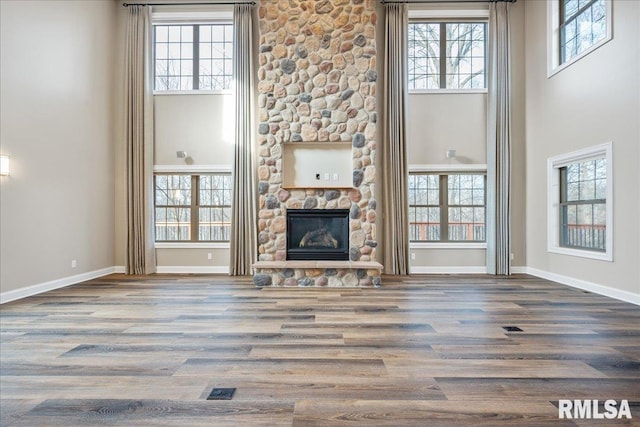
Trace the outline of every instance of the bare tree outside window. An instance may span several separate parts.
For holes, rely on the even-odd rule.
[[[472,241],[477,242],[485,241],[485,213],[486,197],[485,193],[486,179],[485,174],[439,174],[411,172],[409,176],[408,187],[410,240],[417,242],[439,241],[446,242]]]
[[[230,237],[231,215],[231,175],[226,173],[196,175],[186,174],[155,174],[155,223],[156,241],[229,241]]]
[[[154,35],[155,91],[220,90],[227,90],[231,87],[232,79],[233,26],[229,24],[210,24],[206,25],[154,25]]]
[[[415,90],[426,89],[481,89],[486,88],[485,68],[486,56],[486,22],[476,22],[448,23],[442,22],[413,22],[409,24],[408,57],[408,71],[409,89]]]
[[[604,39],[607,35],[606,21],[607,19],[605,0],[562,0],[559,2],[560,8],[560,63],[564,63],[581,54],[595,44]]]

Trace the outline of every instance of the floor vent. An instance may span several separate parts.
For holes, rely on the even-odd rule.
[[[521,332],[524,331],[520,328],[516,326],[504,326],[502,327],[505,331],[510,332]]]
[[[211,392],[207,398],[207,400],[231,400],[236,389],[237,388],[213,388]]]

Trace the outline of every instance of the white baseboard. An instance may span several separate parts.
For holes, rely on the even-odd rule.
[[[524,273],[573,287],[616,299],[637,305],[640,305],[640,294],[636,294],[631,292],[625,291],[575,278],[530,267],[524,267]]]
[[[126,273],[126,267],[124,266],[116,266],[115,265],[113,273],[118,273],[122,274]]]
[[[160,274],[229,274],[229,266],[156,266],[156,272]]]
[[[417,266],[415,267],[410,267],[410,274],[487,274],[486,266]]]
[[[45,292],[65,287],[85,281],[90,280],[111,274],[116,272],[116,267],[108,267],[102,269],[62,278],[6,292],[0,293],[0,304],[6,303]]]

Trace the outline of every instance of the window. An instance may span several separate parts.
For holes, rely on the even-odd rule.
[[[423,22],[410,22],[408,32],[408,77],[410,90],[433,89],[486,89],[486,36],[487,24],[483,22],[439,22],[425,21]]]
[[[584,52],[589,48],[606,37],[606,13],[605,0],[559,0],[560,10],[560,63],[564,63],[569,60]]]
[[[604,145],[549,159],[549,182],[550,205],[549,222],[550,226],[549,249],[552,252],[610,260],[611,256],[611,186],[610,177],[611,147],[609,143]]]
[[[231,174],[226,174],[155,174],[155,223],[156,241],[174,241],[197,242],[228,241],[230,237],[231,197]]]
[[[560,173],[560,245],[564,247],[569,247],[600,251],[605,252],[606,245],[606,159],[599,158],[582,162],[572,163],[559,169]]]
[[[550,76],[588,54],[612,39],[611,22],[611,0],[548,0],[548,27],[550,32],[548,40],[549,45],[548,52],[548,75]]]
[[[155,79],[154,90],[159,91],[226,90],[231,87],[232,73],[233,26],[229,24],[208,24],[206,25],[154,25],[154,45]]]
[[[410,173],[409,178],[409,217],[410,241],[421,242],[437,241],[444,242],[459,242],[464,241],[485,242],[485,192],[486,178],[484,174],[452,174]]]

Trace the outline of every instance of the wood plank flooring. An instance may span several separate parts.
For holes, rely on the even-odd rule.
[[[384,277],[382,289],[302,288],[254,288],[250,279],[221,276],[175,275],[136,276],[112,275],[0,306],[0,425],[5,426],[345,426],[640,426],[640,307],[524,275],[502,278],[487,276],[432,276]],[[558,420],[558,399],[628,399],[633,420]],[[237,387],[231,401],[209,401],[205,399],[213,387]],[[507,332],[503,326],[518,326],[522,332]]]

